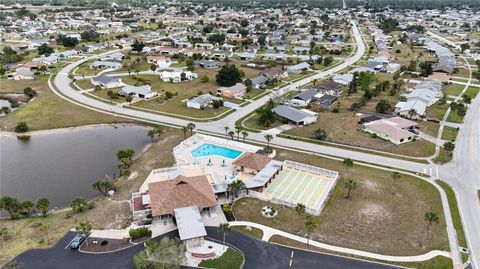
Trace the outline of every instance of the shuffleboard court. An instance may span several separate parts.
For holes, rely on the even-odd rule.
[[[328,173],[318,173],[322,169],[314,167],[303,165],[300,170],[293,167],[285,167],[280,173],[265,190],[270,196],[278,202],[291,206],[301,203],[305,205],[309,212],[320,214],[319,213],[331,190],[335,184],[337,176],[336,172],[325,170],[333,173],[332,176]]]

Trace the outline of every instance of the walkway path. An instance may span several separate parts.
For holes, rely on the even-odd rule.
[[[434,250],[424,254],[415,256],[393,256],[373,253],[359,250],[335,246],[330,245],[316,241],[310,240],[309,243],[312,246],[318,247],[327,250],[336,252],[343,253],[380,260],[394,262],[419,262],[429,260],[438,256],[442,256],[450,258],[450,252],[444,251]],[[262,240],[268,242],[273,235],[277,235],[306,244],[307,242],[307,238],[302,237],[289,233],[272,228],[264,225],[251,222],[243,221],[232,221],[234,222],[229,222],[230,226],[247,226],[259,229],[263,231],[263,235]]]

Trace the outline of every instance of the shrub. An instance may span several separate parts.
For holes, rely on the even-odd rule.
[[[131,239],[135,239],[143,237],[149,237],[152,235],[152,231],[150,230],[146,227],[138,227],[140,228],[132,229],[129,232],[129,236],[130,234]]]
[[[20,122],[15,126],[14,131],[17,133],[24,133],[29,131],[29,128],[26,122],[22,121],[23,122]]]

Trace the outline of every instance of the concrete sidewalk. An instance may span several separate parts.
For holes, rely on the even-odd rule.
[[[415,256],[394,256],[378,254],[359,250],[335,246],[330,245],[311,240],[308,243],[312,246],[318,247],[326,250],[349,254],[364,257],[385,261],[396,262],[419,262],[429,260],[438,256],[442,256],[446,257],[451,258],[450,252],[444,251],[434,250],[424,254]],[[298,242],[307,243],[307,239],[299,236],[275,229],[264,225],[251,222],[243,221],[234,221],[229,223],[230,226],[247,226],[260,229],[263,231],[263,235],[262,240],[268,242],[272,235],[279,235]]]

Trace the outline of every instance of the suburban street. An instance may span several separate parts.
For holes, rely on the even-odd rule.
[[[480,187],[480,179],[478,169],[480,165],[480,117],[480,99],[478,95],[471,104],[456,142],[456,147],[453,161],[446,165],[438,166],[438,172],[429,172],[430,175],[448,182],[456,192],[465,228],[467,239],[470,246],[471,260],[474,268],[480,268],[480,208],[477,192]],[[57,94],[74,103],[101,112],[147,122],[172,126],[184,126],[191,122],[195,122],[197,131],[223,135],[225,134],[224,126],[234,129],[235,123],[241,118],[255,110],[267,102],[271,96],[267,95],[252,102],[234,113],[216,121],[204,122],[198,122],[116,106],[86,96],[73,88],[68,74],[80,64],[91,58],[86,58],[67,65],[57,74],[53,81]],[[398,159],[357,151],[338,148],[275,137],[270,144],[275,146],[308,152],[346,158],[368,163],[421,173],[428,171],[426,164]],[[295,89],[316,79],[325,78],[350,66],[360,60],[365,52],[365,45],[356,24],[352,21],[352,30],[356,45],[356,50],[354,55],[335,67],[315,74],[279,89],[279,92],[284,93]],[[265,143],[264,133],[249,133],[247,141]],[[269,258],[285,255],[281,247],[267,248],[259,247],[263,251],[273,251],[276,255],[268,254]],[[313,266],[316,258],[311,260],[307,256],[299,262],[299,267]],[[282,262],[281,258],[275,258],[269,262]],[[357,265],[351,268],[364,268]],[[338,268],[349,268],[344,265]],[[365,268],[375,268],[370,265]],[[332,265],[327,268],[336,268]]]
[[[230,235],[226,237],[227,243],[233,245],[244,253],[246,257],[244,268],[260,269],[265,268],[319,268],[320,266],[324,268],[353,269],[377,269],[400,268],[398,267],[343,257],[300,250],[289,248],[267,243],[236,231],[232,231]],[[22,268],[52,269],[69,268],[99,268],[110,269],[133,268],[133,264],[132,257],[137,253],[143,249],[143,243],[123,250],[109,253],[95,254],[83,253],[66,247],[70,241],[76,234],[72,232],[68,232],[52,249],[40,249],[30,250],[18,256],[16,260],[22,264]],[[207,227],[207,237],[222,241],[223,235],[219,233],[217,227]],[[176,230],[163,235],[170,237],[179,236]],[[161,240],[159,236],[156,240]]]

